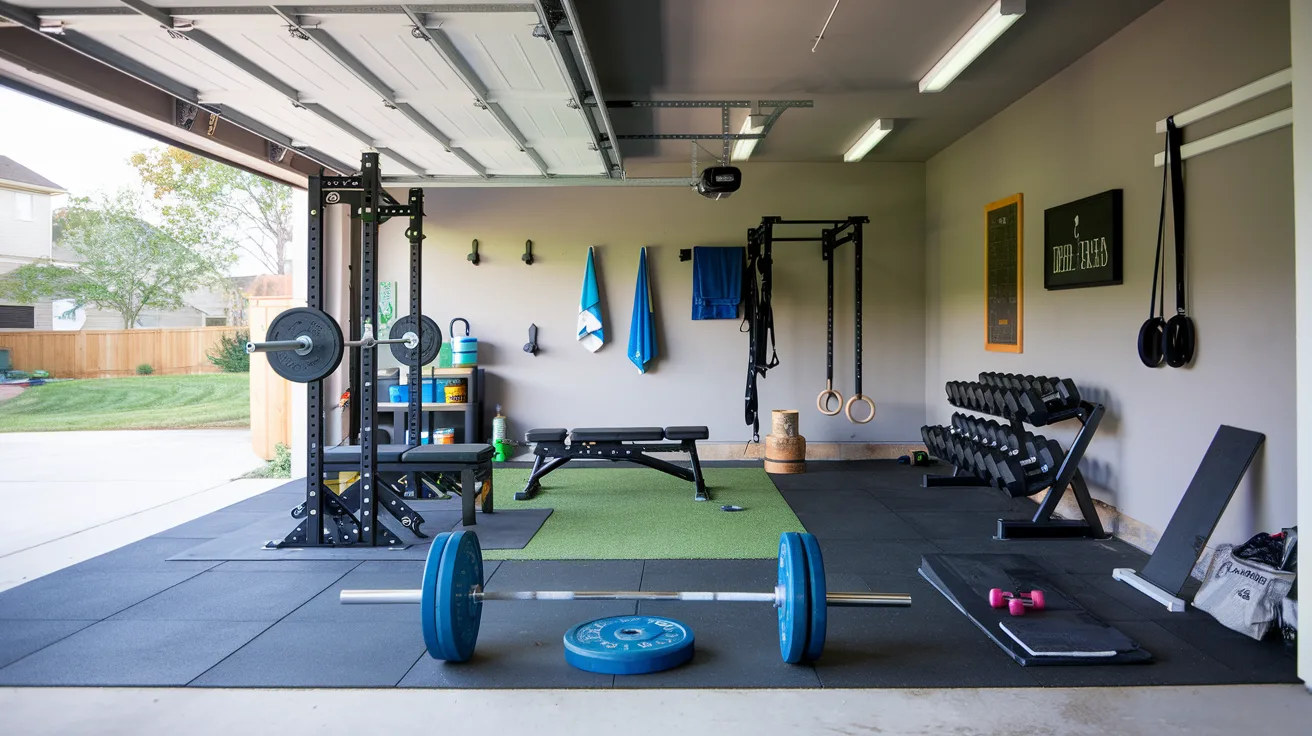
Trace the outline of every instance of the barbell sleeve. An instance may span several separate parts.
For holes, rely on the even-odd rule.
[[[313,343],[310,337],[302,335],[292,340],[281,340],[261,342],[250,341],[246,343],[246,353],[251,354],[258,352],[279,352],[288,351],[307,352],[313,348]]]
[[[538,600],[570,601],[587,600],[685,601],[698,602],[749,602],[776,603],[780,593],[727,592],[600,591],[527,591],[505,592],[475,590],[474,599],[485,601]],[[417,589],[348,590],[340,591],[339,599],[341,604],[419,604],[423,594]],[[836,592],[826,594],[826,605],[836,607],[903,607],[912,605],[911,595],[902,594]]]

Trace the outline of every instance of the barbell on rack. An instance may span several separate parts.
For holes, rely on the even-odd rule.
[[[389,345],[395,358],[403,364],[413,365],[417,351],[420,365],[430,363],[437,357],[442,341],[442,333],[436,322],[427,316],[406,315],[392,325],[387,338],[377,339],[367,327],[361,340],[345,341],[340,328],[332,317],[321,310],[302,307],[285,310],[272,320],[266,333],[266,341],[246,343],[246,353],[266,353],[271,368],[279,375],[293,382],[306,383],[322,379],[333,373],[339,365],[346,347],[369,349],[381,345]]]
[[[822,654],[825,640],[828,607],[898,607],[911,605],[910,595],[854,592],[827,592],[821,552],[815,537],[808,533],[787,532],[781,535],[776,588],[769,592],[557,591],[529,591],[507,592],[484,590],[482,549],[474,532],[459,531],[436,535],[427,556],[420,589],[378,590],[341,590],[339,598],[342,604],[419,604],[423,635],[429,654],[436,659],[460,662],[467,661],[475,650],[483,602],[535,600],[566,601],[628,600],[642,601],[747,602],[770,603],[777,609],[779,646],[783,660],[790,663],[817,660]]]

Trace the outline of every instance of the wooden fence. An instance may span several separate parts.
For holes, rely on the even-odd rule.
[[[292,429],[291,425],[293,384],[274,373],[264,353],[251,354],[250,387],[250,407],[252,448],[257,455],[267,460],[273,458],[277,444],[291,445]],[[263,340],[271,320],[286,309],[305,305],[289,297],[250,297],[248,309],[248,322],[254,339]]]
[[[235,335],[240,327],[208,327],[87,331],[30,331],[0,332],[0,348],[8,348],[14,369],[23,371],[44,370],[58,378],[99,378],[135,375],[138,365],[149,364],[155,374],[186,374],[218,372],[205,355],[213,350],[222,335]]]

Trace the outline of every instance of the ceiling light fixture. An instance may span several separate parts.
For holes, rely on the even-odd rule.
[[[935,92],[943,90],[999,37],[1025,13],[1025,0],[997,0],[933,67],[919,82],[920,93]]]
[[[761,139],[755,138],[753,139],[738,139],[733,142],[730,159],[735,162],[746,161],[752,154],[756,146]],[[738,134],[747,134],[758,135],[764,133],[766,115],[752,115],[748,114]]]
[[[886,136],[893,130],[893,121],[889,119],[877,119],[872,124],[858,140],[844,155],[844,162],[860,162],[866,154]]]

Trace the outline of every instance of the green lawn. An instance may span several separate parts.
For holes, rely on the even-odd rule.
[[[130,429],[156,429],[249,426],[249,373],[154,376],[62,381],[29,388],[17,397],[0,402],[0,432]]]

